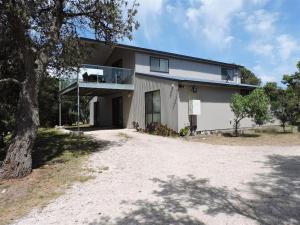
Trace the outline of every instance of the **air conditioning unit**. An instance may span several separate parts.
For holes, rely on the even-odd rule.
[[[189,100],[189,115],[200,115],[201,113],[201,101],[199,100]]]

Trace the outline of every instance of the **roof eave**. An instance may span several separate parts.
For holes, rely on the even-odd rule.
[[[241,84],[225,82],[219,82],[207,80],[194,80],[181,77],[173,77],[161,75],[146,74],[142,73],[135,73],[138,75],[147,76],[156,78],[160,79],[164,79],[177,81],[181,83],[192,83],[205,85],[214,86],[232,87],[236,88],[252,90],[257,88],[260,87],[255,85]]]
[[[235,64],[222,62],[211,60],[184,55],[173,53],[157,50],[150,49],[139,47],[121,44],[115,44],[114,47],[115,47],[132,50],[144,53],[156,54],[159,55],[171,57],[185,60],[189,61],[193,61],[202,63],[216,65],[233,68],[239,69],[244,67],[241,65]],[[98,40],[82,37],[80,37],[80,39],[85,41],[90,42],[106,44],[106,42],[104,41]]]

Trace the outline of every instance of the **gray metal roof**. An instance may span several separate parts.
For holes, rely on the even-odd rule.
[[[207,64],[218,65],[226,67],[235,68],[243,68],[243,66],[236,64],[232,63],[228,63],[212,60],[206,59],[190,56],[174,53],[167,52],[163,51],[145,48],[133,46],[122,44],[115,44],[114,46],[118,48],[128,49],[133,50],[138,52],[142,52],[151,54],[155,54],[163,56],[181,59],[185,60],[198,62]],[[105,44],[105,42],[103,41],[87,38],[81,37],[80,39],[84,41],[89,42],[100,43]]]
[[[202,79],[190,77],[183,77],[168,75],[158,75],[139,73],[135,73],[138,75],[154,77],[164,79],[174,80],[180,82],[184,82],[195,83],[200,84],[213,86],[217,86],[234,87],[243,89],[247,89],[251,90],[259,87],[260,86],[245,84],[240,84],[231,82],[227,82],[211,80]]]

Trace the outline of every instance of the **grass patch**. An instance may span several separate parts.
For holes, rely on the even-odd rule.
[[[98,142],[88,137],[72,137],[67,134],[64,134],[54,129],[39,129],[38,136],[36,140],[33,152],[33,172],[27,177],[18,180],[0,181],[0,225],[8,224],[28,213],[32,208],[36,207],[40,208],[45,206],[52,200],[63,194],[65,190],[75,182],[85,182],[95,177],[83,169],[84,164],[88,158],[88,155],[96,151],[102,151],[107,149],[114,143],[108,142]]]

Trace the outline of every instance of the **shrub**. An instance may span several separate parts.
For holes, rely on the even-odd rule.
[[[176,136],[178,135],[176,131],[173,130],[165,125],[154,122],[154,123],[147,124],[145,131],[147,133],[156,135],[165,136]]]
[[[183,137],[188,135],[189,133],[189,127],[184,127],[186,128],[182,128],[179,133],[179,135]]]
[[[141,130],[138,122],[134,121],[132,123],[135,130],[136,128],[136,131],[140,131]]]

